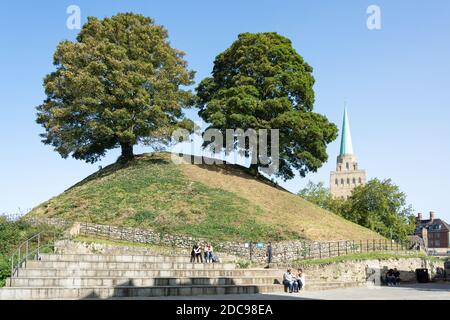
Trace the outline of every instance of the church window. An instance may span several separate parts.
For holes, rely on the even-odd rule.
[[[356,184],[356,180],[357,179],[353,178],[353,184]]]
[[[347,178],[347,184],[350,185],[350,178]]]
[[[354,170],[357,170],[357,164],[352,165],[354,166]]]
[[[346,165],[346,169],[349,170],[350,169],[349,164],[347,161]]]
[[[359,178],[359,184],[362,184],[362,180],[363,179]]]
[[[344,179],[341,179],[341,184],[344,185]]]
[[[340,184],[338,183],[338,179],[336,179],[335,182],[336,185]]]

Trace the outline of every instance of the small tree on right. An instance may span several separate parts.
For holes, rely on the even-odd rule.
[[[386,237],[398,240],[404,240],[409,235],[413,233],[415,226],[411,217],[413,213],[412,206],[406,203],[406,194],[401,191],[399,187],[392,183],[391,179],[382,180],[376,179],[372,179],[366,184],[355,188],[352,194],[341,208],[341,215],[350,220],[375,231]]]
[[[354,189],[352,194],[348,199],[340,198],[333,198],[329,190],[320,182],[316,184],[309,182],[306,187],[300,190],[298,195],[320,207],[340,215],[346,219],[377,232],[385,237],[397,240],[405,240],[407,236],[413,233],[415,228],[415,221],[412,208],[406,201],[406,194],[400,191],[399,187],[392,183],[391,179],[382,180],[376,179],[372,179],[365,185],[358,186]]]

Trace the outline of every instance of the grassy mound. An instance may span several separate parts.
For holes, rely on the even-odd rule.
[[[183,234],[219,240],[246,240],[259,241],[290,239],[328,240],[347,239],[366,239],[381,238],[375,233],[319,208],[303,199],[280,188],[275,187],[268,182],[248,175],[244,169],[237,166],[174,164],[167,153],[156,153],[137,156],[135,160],[125,165],[117,163],[113,164],[90,176],[59,195],[43,203],[31,211],[28,215],[52,217],[98,223],[156,229],[163,232]]]

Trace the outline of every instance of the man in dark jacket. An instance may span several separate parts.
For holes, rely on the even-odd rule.
[[[271,242],[269,242],[267,248],[266,257],[267,255],[268,266],[269,266],[271,262],[272,264],[272,247]]]

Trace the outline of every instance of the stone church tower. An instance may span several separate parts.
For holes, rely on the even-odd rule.
[[[345,108],[344,113],[341,140],[340,153],[337,159],[337,164],[336,171],[331,172],[330,177],[330,191],[333,197],[337,198],[341,197],[346,198],[350,196],[354,188],[359,185],[364,185],[366,181],[366,175],[365,171],[359,169],[357,159],[353,152],[349,121],[348,119],[347,108]]]

